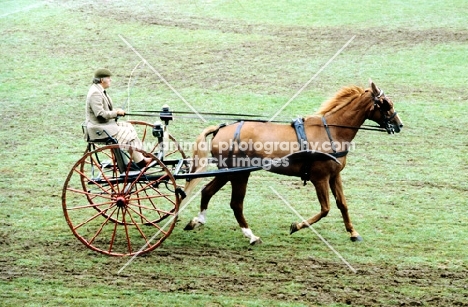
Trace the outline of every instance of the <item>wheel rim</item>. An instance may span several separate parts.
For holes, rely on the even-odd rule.
[[[165,165],[153,155],[137,149],[156,163],[150,168],[145,168],[140,172],[131,169],[132,161],[128,154],[124,155],[127,163],[122,167],[115,156],[116,152],[126,152],[126,148],[121,145],[108,145],[86,153],[72,168],[64,184],[62,195],[62,205],[65,218],[74,235],[89,248],[104,254],[117,256],[132,255],[148,252],[159,246],[171,233],[175,224],[180,202],[180,198],[175,180]],[[102,163],[106,158],[110,158],[106,165]]]

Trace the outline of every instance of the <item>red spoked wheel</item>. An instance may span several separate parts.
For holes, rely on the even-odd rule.
[[[85,153],[83,157],[76,162],[65,181],[62,193],[62,205],[65,218],[74,235],[85,245],[92,250],[108,255],[119,256],[128,256],[145,253],[155,249],[170,235],[176,223],[179,206],[183,193],[177,186],[174,178],[168,168],[156,157],[139,149],[129,149],[122,145],[107,145]],[[152,162],[140,170],[128,154],[129,150],[139,151],[144,155],[151,158]]]

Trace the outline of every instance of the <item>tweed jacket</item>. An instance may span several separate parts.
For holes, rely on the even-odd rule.
[[[85,132],[85,138],[88,140],[99,139],[103,139],[107,137],[107,135],[104,130],[111,136],[117,135],[119,128],[115,120],[117,117],[117,111],[113,110],[113,106],[111,98],[104,93],[104,89],[98,84],[92,84],[87,95],[85,115],[86,115],[86,120],[84,124]]]

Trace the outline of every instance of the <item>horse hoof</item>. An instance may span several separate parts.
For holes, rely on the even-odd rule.
[[[352,239],[350,240],[354,242],[363,241],[363,238],[360,236],[356,236],[358,237],[353,237],[349,238]]]
[[[193,230],[198,227],[202,225],[203,225],[203,224],[196,220],[192,220],[185,226],[184,230]]]
[[[258,237],[255,241],[251,242],[250,243],[251,246],[258,245],[262,244],[264,242],[259,238]]]
[[[291,224],[290,229],[290,235],[299,230],[298,226],[297,228],[298,223],[295,222]]]
[[[193,230],[195,228],[192,222],[193,221],[189,222],[185,227],[184,230]]]

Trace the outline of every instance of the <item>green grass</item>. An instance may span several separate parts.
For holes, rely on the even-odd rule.
[[[1,163],[0,168],[0,298],[4,306],[122,306],[185,306],[304,306],[313,305],[346,306],[421,304],[426,306],[466,304],[467,247],[468,146],[465,129],[467,125],[466,56],[468,49],[466,25],[467,5],[462,1],[440,2],[406,1],[342,3],[338,1],[231,1],[109,1],[105,2],[69,1],[54,2],[3,1],[0,10],[1,57],[0,70]],[[269,188],[275,188],[305,218],[320,211],[312,185],[302,186],[301,180],[262,172],[252,173],[245,203],[245,214],[255,234],[261,236],[265,244],[251,248],[240,231],[228,205],[230,190],[225,188],[212,199],[206,227],[193,232],[182,231],[185,223],[198,213],[198,200],[184,211],[174,231],[162,247],[133,261],[120,276],[116,273],[129,259],[111,258],[90,251],[72,236],[61,211],[61,189],[67,173],[86,148],[80,132],[85,98],[95,68],[106,66],[115,74],[110,92],[117,106],[126,102],[130,73],[141,60],[118,36],[122,35],[196,110],[273,115],[355,34],[355,40],[278,116],[282,121],[313,113],[321,103],[344,85],[355,84],[365,86],[371,77],[393,100],[406,128],[394,137],[362,130],[355,139],[356,149],[349,154],[343,180],[353,223],[365,240],[357,245],[349,241],[337,207],[314,227],[359,273],[353,274],[313,232],[305,230],[289,236],[289,224],[299,219]],[[190,110],[148,67],[140,66],[134,73],[128,110],[157,109],[166,103],[174,110]],[[219,121],[204,122],[194,119],[176,119],[168,128],[181,141],[192,141],[205,126]]]

